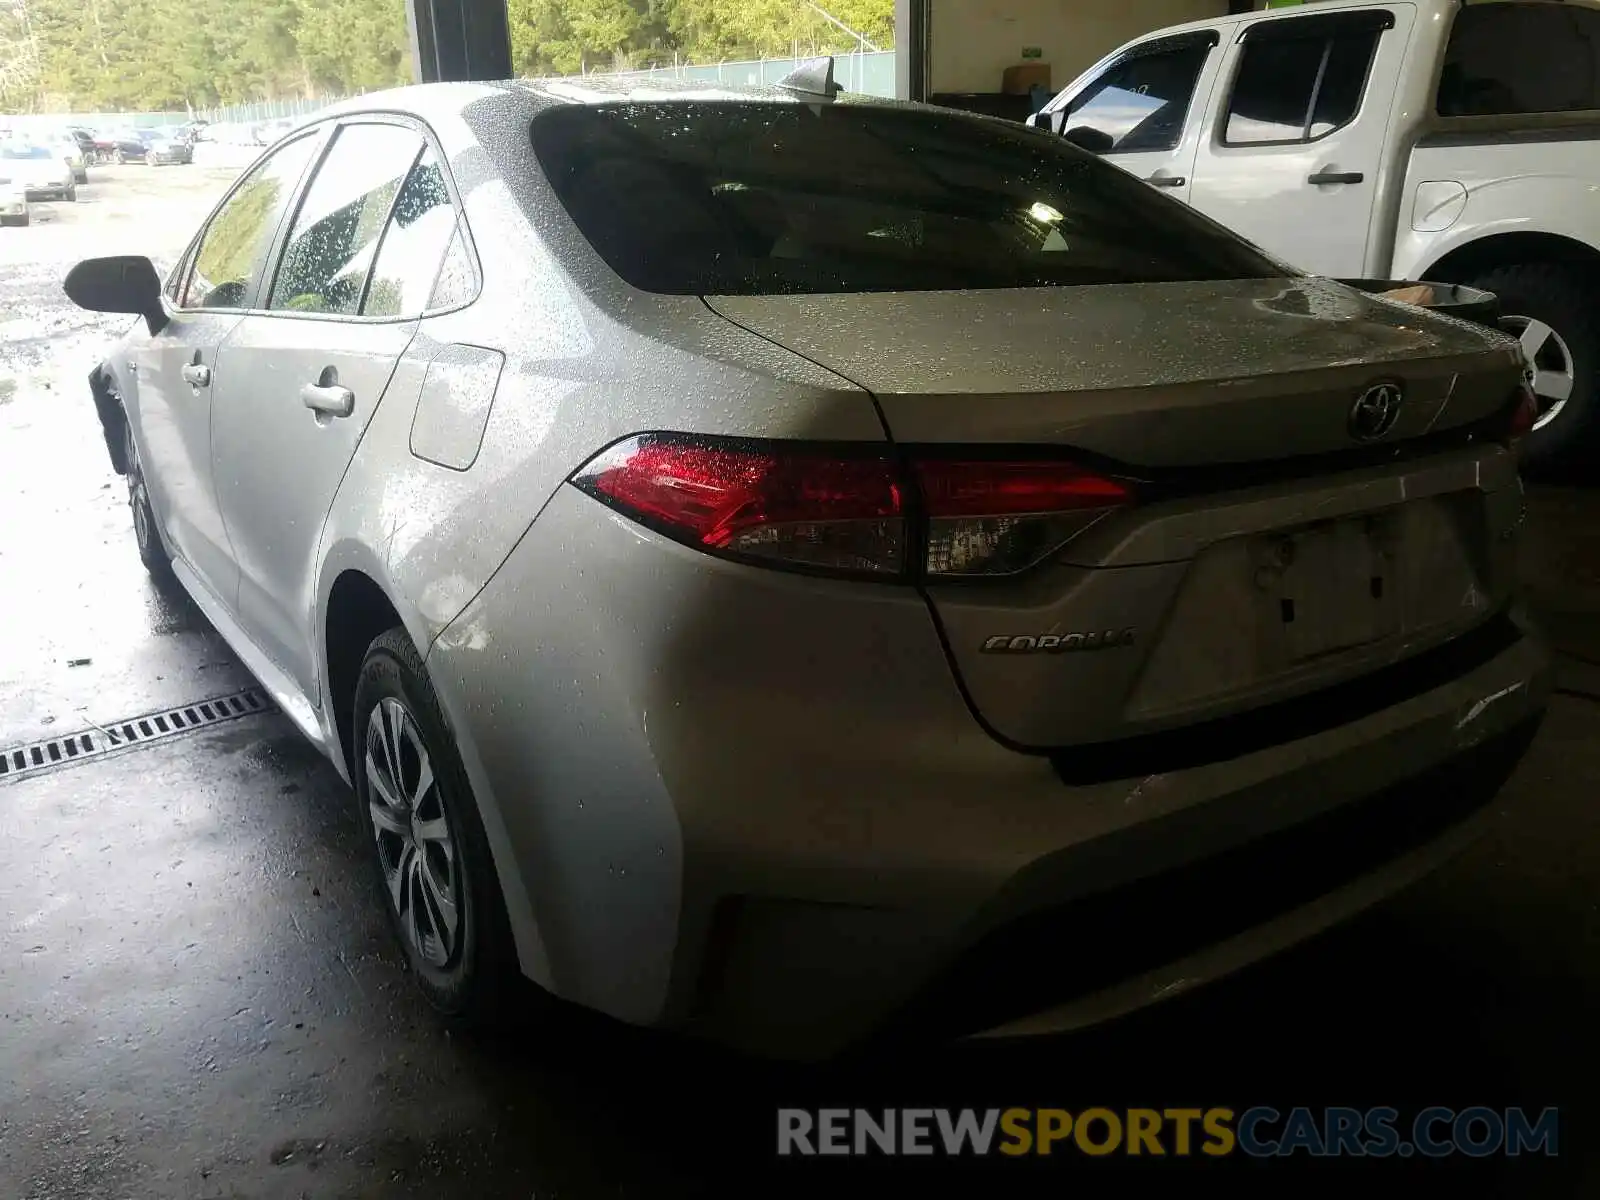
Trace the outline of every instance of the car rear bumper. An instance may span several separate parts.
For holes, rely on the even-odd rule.
[[[1550,692],[1548,650],[1520,613],[1506,614],[1501,637],[1445,677],[1338,724],[1216,761],[1072,784],[1060,761],[1006,749],[983,732],[962,698],[923,600],[910,590],[809,579],[717,561],[645,532],[564,487],[496,576],[430,649],[429,669],[455,723],[475,789],[494,813],[501,873],[516,872],[525,970],[561,995],[630,1021],[685,1029],[755,1051],[824,1056],[882,1027],[968,1034],[1054,1008],[1056,1025],[1141,1002],[1275,948],[1395,889],[1457,847],[1524,748]],[[1206,909],[1207,888],[1272,869],[1297,827],[1293,877],[1311,888],[1243,888],[1231,909]],[[1413,802],[1451,780],[1456,805],[1438,813]],[[1312,837],[1321,820],[1348,832]]]

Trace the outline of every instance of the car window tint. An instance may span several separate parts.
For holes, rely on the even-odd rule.
[[[1163,52],[1138,55],[1114,66],[1072,100],[1052,122],[1058,132],[1088,126],[1113,138],[1113,153],[1172,149],[1180,140],[1195,85],[1210,48],[1204,44],[1195,44]]]
[[[1448,42],[1437,95],[1437,111],[1444,116],[1512,115],[1600,109],[1600,11],[1574,6],[1539,4],[1486,4],[1458,9]]]
[[[428,304],[429,309],[443,309],[464,303],[472,298],[477,288],[477,279],[472,257],[458,222],[443,261]]]
[[[342,128],[308,187],[285,248],[268,304],[269,309],[350,315],[359,312],[367,278],[387,218],[402,183],[422,147],[421,135],[405,127],[383,124],[356,124]]]
[[[1274,37],[1246,41],[1226,111],[1224,141],[1233,145],[1306,141],[1322,136],[1348,123],[1357,112],[1380,31],[1368,28],[1329,35],[1306,37]]]
[[[533,121],[534,147],[556,194],[588,241],[618,275],[641,289],[676,294],[758,294],[989,288],[1273,277],[1286,270],[1237,237],[1110,163],[1019,125],[957,114],[850,103],[817,106],[763,102],[660,101],[576,106],[546,110]]]
[[[181,303],[184,308],[238,308],[248,303],[251,282],[262,267],[277,228],[278,219],[310,161],[318,139],[311,135],[287,144],[256,167],[214,216],[202,237]]]
[[[379,250],[363,310],[364,315],[418,315],[426,308],[446,250],[456,226],[456,218],[440,162],[430,147],[416,163],[401,190]]]

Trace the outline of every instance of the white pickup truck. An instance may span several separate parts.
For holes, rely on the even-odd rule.
[[[1521,339],[1540,406],[1539,424],[1527,443],[1530,466],[1588,469],[1600,459],[1600,5],[1537,0],[1463,4],[1459,0],[1324,1],[1171,27],[1119,48],[1062,90],[1028,123],[1068,136],[1308,272],[1338,278],[1424,280],[1472,285],[1498,294],[1505,325]]]

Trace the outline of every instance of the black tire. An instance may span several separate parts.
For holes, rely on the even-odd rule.
[[[1600,290],[1579,270],[1559,264],[1533,263],[1495,268],[1469,281],[1470,285],[1497,294],[1503,316],[1541,321],[1554,330],[1565,349],[1552,344],[1546,352],[1569,358],[1574,381],[1570,395],[1555,417],[1527,436],[1523,462],[1531,475],[1575,467],[1600,446]]]
[[[404,628],[395,627],[376,638],[367,650],[357,683],[352,717],[350,757],[357,801],[381,902],[419,988],[432,1007],[443,1016],[483,1029],[500,1028],[523,986],[499,883],[471,787],[424,666]],[[382,800],[384,789],[396,794],[410,788],[416,749],[405,736],[397,739],[402,745],[399,788],[385,762],[382,728],[391,701],[398,702],[432,764],[433,788],[424,790],[416,806],[407,805],[412,831],[442,818],[454,860],[435,854],[439,843],[429,841],[420,857],[414,848],[425,839],[380,828],[376,813],[397,811]],[[440,888],[438,864],[448,862],[448,889],[459,920],[453,937],[441,935],[440,909],[426,888]],[[375,789],[369,766],[370,758],[387,785]],[[414,913],[435,932],[419,939]],[[401,877],[399,907],[390,884],[395,873]],[[407,843],[413,848],[409,860],[403,853]]]
[[[130,425],[124,413],[123,421],[125,476],[136,542],[141,560],[150,575],[156,582],[164,584],[172,579],[171,561],[162,541],[150,501],[142,464]]]

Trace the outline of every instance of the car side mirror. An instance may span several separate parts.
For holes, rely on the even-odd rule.
[[[1098,155],[1110,152],[1115,146],[1115,140],[1104,131],[1087,126],[1076,126],[1067,130],[1063,134],[1064,139],[1085,150]]]
[[[168,319],[161,302],[161,281],[152,262],[145,256],[111,256],[82,260],[68,272],[63,285],[66,295],[78,306],[88,311],[137,314],[144,317],[150,333],[154,335],[167,325]]]

